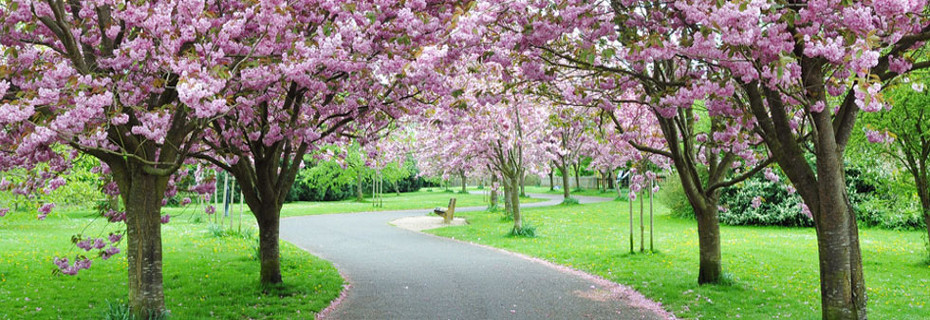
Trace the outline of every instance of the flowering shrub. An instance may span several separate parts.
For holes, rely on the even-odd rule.
[[[789,193],[789,185],[772,181],[760,176],[756,176],[741,183],[721,191],[721,209],[719,216],[721,223],[732,225],[773,225],[806,227],[813,226],[813,220],[802,212],[801,205],[801,198],[795,193]]]

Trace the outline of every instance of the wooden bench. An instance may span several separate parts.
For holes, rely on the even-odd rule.
[[[439,216],[443,217],[443,223],[447,224],[451,223],[454,218],[456,199],[451,197],[448,207],[444,208],[440,207],[435,208],[433,212]]]

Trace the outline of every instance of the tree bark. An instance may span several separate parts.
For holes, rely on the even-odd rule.
[[[510,195],[513,189],[512,185],[509,179],[505,177],[503,177],[504,194],[503,192],[505,203],[504,212],[508,215],[512,215],[513,205],[512,198]]]
[[[278,284],[283,283],[280,265],[279,231],[280,221],[280,206],[266,206],[261,214],[256,215],[258,220],[259,234],[260,276],[260,281],[262,285],[273,284]]]
[[[828,173],[833,170],[821,170],[818,166],[818,171],[821,184],[819,209],[821,213],[817,227],[823,315],[823,319],[866,319],[864,280],[861,265],[861,255],[858,238],[858,231],[855,216],[846,194],[845,179],[842,174]]]
[[[714,205],[696,206],[694,208],[698,225],[699,245],[699,271],[698,284],[704,284],[717,283],[721,280],[722,268],[721,250],[719,236],[719,224],[716,205],[714,201]]]
[[[490,207],[496,207],[498,203],[498,194],[496,190],[495,191],[495,186],[497,182],[497,176],[492,174],[491,181],[491,187],[489,191],[490,193]]]
[[[580,163],[577,163],[572,166],[574,166],[575,180],[576,185],[575,187],[579,190],[583,189],[582,188],[580,184]]]
[[[519,196],[524,197],[526,197],[525,188],[525,174],[521,174],[521,175],[519,178],[519,185],[520,187],[519,192]]]
[[[518,232],[522,232],[522,220],[519,203],[519,194],[516,188],[511,188],[510,196],[511,208],[513,217],[514,225],[514,230]],[[519,183],[519,177],[513,176],[509,177],[511,186]]]
[[[549,174],[550,190],[550,191],[554,191],[554,179],[553,179],[554,174],[554,170],[550,170]]]
[[[461,171],[460,174],[462,184],[462,188],[461,192],[464,194],[465,193],[467,193],[467,185],[466,187],[467,180],[466,175],[464,171]]]
[[[643,196],[647,195],[645,191],[640,191],[639,194],[639,252],[646,252],[646,229],[645,222],[643,219],[643,202],[646,202]],[[720,246],[716,246],[719,248]]]
[[[566,199],[570,198],[570,189],[569,182],[568,167],[565,161],[564,160],[560,162],[560,164],[559,169],[562,175],[563,191],[563,198]]]
[[[131,312],[139,318],[146,318],[163,313],[165,309],[163,287],[162,263],[161,222],[161,203],[168,181],[166,177],[154,176],[143,173],[141,169],[137,168],[127,175],[131,175],[119,186],[126,211],[127,243],[127,249],[129,296],[129,305]]]
[[[919,197],[921,202],[924,219],[928,237],[926,241],[930,241],[930,181],[927,180],[927,176],[919,173],[912,172],[914,175]],[[930,243],[927,247],[928,250],[927,255],[930,260]]]
[[[614,189],[615,187],[615,174],[613,169],[609,169],[611,170],[608,170],[608,179],[607,188],[610,189]]]

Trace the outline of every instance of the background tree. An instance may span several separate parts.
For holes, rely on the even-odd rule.
[[[445,20],[452,17],[453,5],[442,1],[381,4],[376,1],[364,1],[335,6],[326,2],[276,3],[277,10],[264,19],[279,22],[267,28],[276,32],[258,41],[282,43],[250,51],[239,47],[226,50],[251,59],[234,69],[244,79],[236,83],[226,100],[237,102],[231,113],[211,122],[209,134],[197,156],[232,173],[243,187],[245,200],[258,222],[261,259],[261,284],[281,283],[278,230],[281,208],[295,181],[304,156],[323,145],[336,142],[345,137],[352,140],[341,156],[348,175],[355,179],[357,201],[364,201],[363,182],[371,176],[367,155],[363,149],[369,140],[396,118],[418,109],[418,104],[406,102],[420,93],[418,86],[424,86],[438,77],[431,70],[430,52],[425,47],[438,41],[443,34]]]
[[[886,94],[887,102],[892,106],[889,111],[877,113],[868,113],[863,116],[863,131],[866,139],[885,155],[897,161],[912,177],[921,206],[923,216],[929,239],[930,239],[930,178],[930,168],[927,167],[930,154],[930,94],[924,87],[929,83],[925,74],[912,75],[910,85],[904,84],[896,86]]]
[[[4,161],[1,168],[32,167],[36,163],[50,163],[52,171],[63,172],[71,155],[56,154],[53,144],[65,144],[81,153],[91,155],[105,164],[123,201],[127,232],[129,303],[133,314],[145,316],[164,312],[161,266],[161,207],[172,176],[189,158],[199,145],[209,122],[228,111],[229,105],[218,96],[230,87],[230,79],[236,77],[234,70],[244,57],[229,56],[224,49],[237,48],[247,52],[260,46],[260,39],[270,31],[259,26],[270,24],[261,16],[269,10],[268,6],[250,6],[234,1],[206,3],[195,1],[128,3],[101,3],[89,1],[50,2],[8,1],[0,9],[0,43],[5,51],[0,66],[0,104]]]

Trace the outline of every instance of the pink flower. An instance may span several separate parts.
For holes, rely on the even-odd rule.
[[[757,196],[752,199],[751,206],[756,209],[760,207],[762,204],[763,199],[759,196]]]
[[[186,205],[191,203],[192,202],[190,198],[188,197],[187,197],[183,199],[182,200],[180,204],[182,206],[186,206]]]
[[[120,249],[117,247],[111,247],[101,252],[100,255],[102,259],[106,260],[115,255],[119,253],[120,253]]]
[[[83,240],[76,243],[75,245],[80,248],[86,250],[84,251],[89,251],[93,248],[93,244],[91,239],[87,239]]]
[[[96,249],[101,249],[105,247],[106,245],[106,244],[102,238],[98,238],[94,240],[93,248]]]
[[[766,168],[764,172],[764,177],[768,180],[772,182],[778,182],[780,181],[780,177],[773,172],[771,168]]]
[[[161,217],[161,222],[162,224],[166,224],[169,223],[170,219],[170,215],[168,214],[166,214]]]
[[[865,129],[865,133],[867,140],[871,143],[890,143],[894,141],[894,139],[888,132],[876,131]]]
[[[4,217],[9,211],[9,209],[7,208],[0,208],[0,217]]]
[[[813,219],[812,213],[807,205],[803,203],[799,203],[800,207],[801,213],[809,218]]]
[[[124,211],[116,211],[111,209],[106,213],[103,215],[111,222],[119,222],[124,221],[126,216]]]
[[[216,208],[214,206],[210,205],[205,208],[205,213],[208,214],[214,214],[216,210]]]
[[[52,209],[54,209],[56,205],[53,203],[49,203],[42,205],[38,210],[39,214],[38,215],[38,219],[40,220],[44,220],[49,213],[50,213]]]
[[[108,240],[112,243],[116,243],[120,241],[122,237],[122,234],[110,234],[108,238]]]

